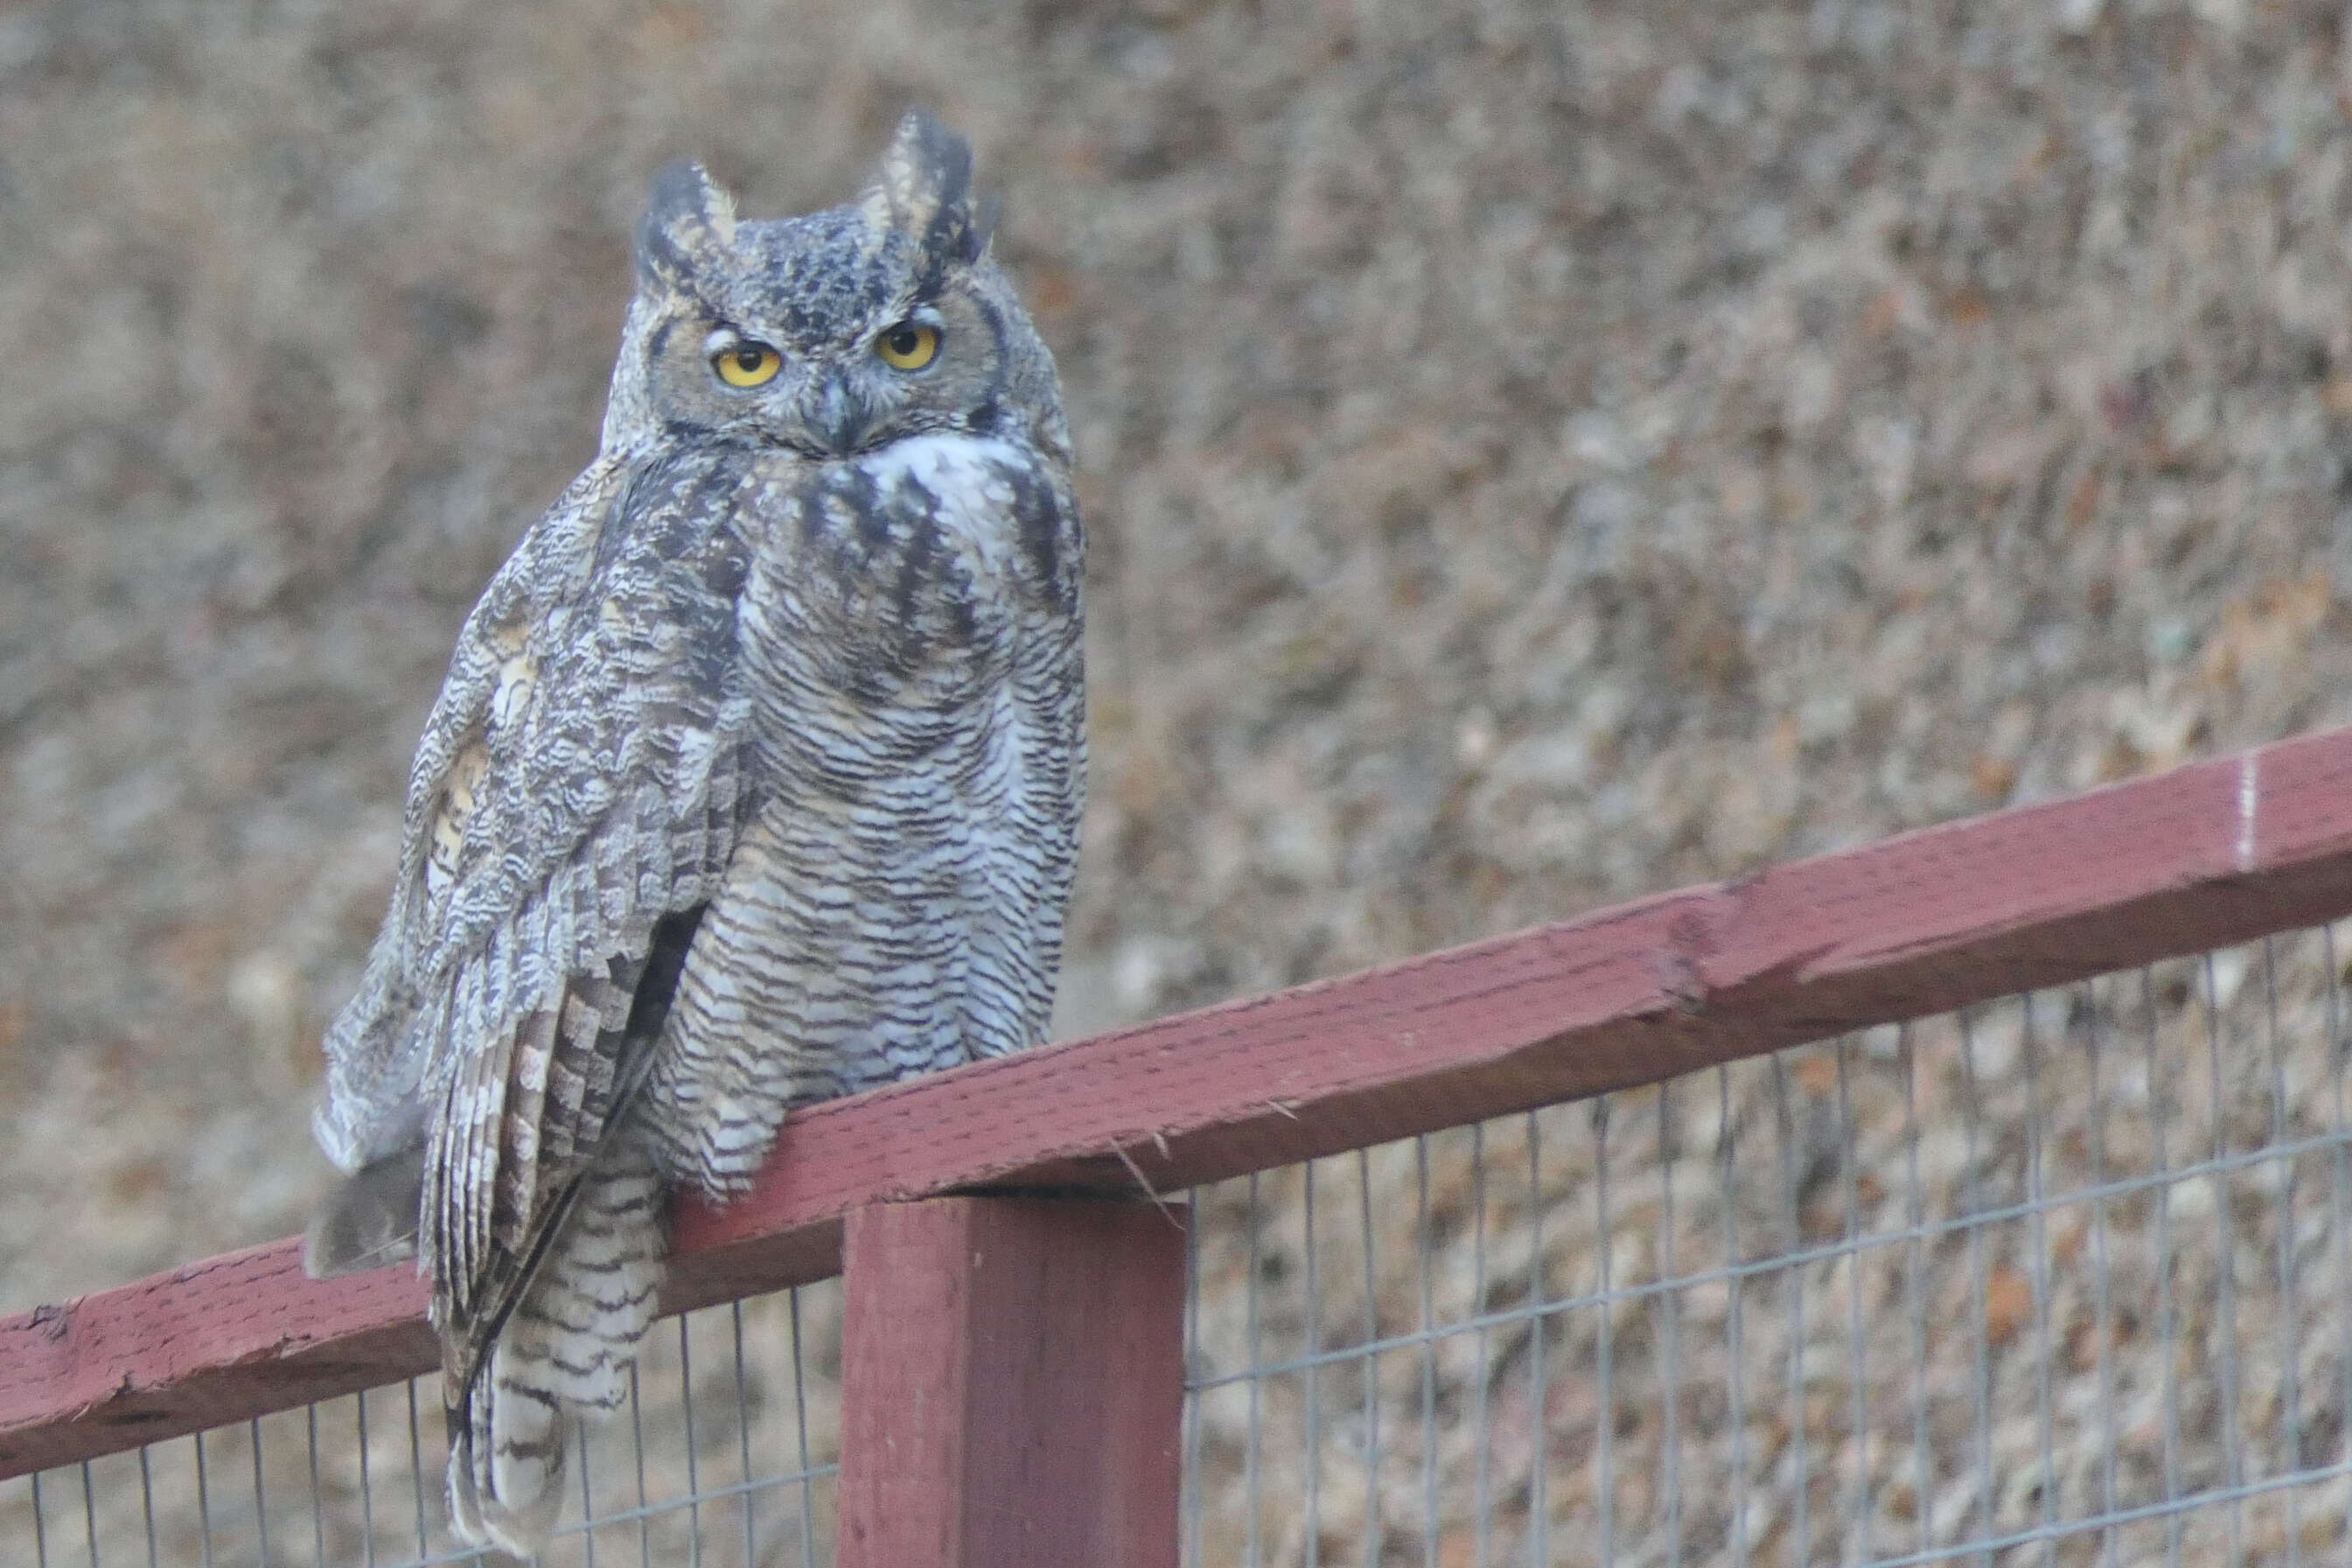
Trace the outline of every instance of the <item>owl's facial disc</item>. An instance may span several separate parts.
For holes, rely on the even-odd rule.
[[[790,219],[733,223],[722,245],[704,206],[686,202],[687,215],[649,222],[642,280],[649,412],[667,429],[786,449],[813,459],[846,458],[896,440],[926,434],[993,434],[1035,391],[1030,363],[1044,356],[1009,286],[986,256],[984,234],[949,160],[936,167],[927,153],[887,197]]]

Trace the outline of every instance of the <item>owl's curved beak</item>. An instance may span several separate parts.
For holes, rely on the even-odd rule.
[[[846,371],[835,367],[825,371],[810,389],[803,402],[803,416],[807,427],[821,438],[827,450],[838,456],[855,453],[872,424],[872,411],[865,398],[851,384]]]

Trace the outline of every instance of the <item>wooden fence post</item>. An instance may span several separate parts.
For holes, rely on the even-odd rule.
[[[838,1568],[1177,1568],[1185,1235],[1168,1211],[1142,1202],[1086,1197],[952,1197],[868,1205],[848,1216],[845,1247],[845,1323]]]

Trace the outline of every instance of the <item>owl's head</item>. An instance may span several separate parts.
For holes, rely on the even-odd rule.
[[[730,197],[697,164],[675,164],[657,175],[636,245],[638,279],[604,426],[607,451],[681,437],[773,444],[817,458],[846,456],[913,434],[946,431],[1023,436],[1054,449],[1066,449],[1051,360],[1008,281],[988,254],[992,211],[972,196],[969,145],[919,111],[902,120],[869,191],[859,202],[790,220],[738,222]]]

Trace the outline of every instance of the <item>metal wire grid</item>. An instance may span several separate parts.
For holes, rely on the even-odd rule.
[[[1185,1562],[1196,1564],[1612,1564],[2240,1563],[2341,1560],[2352,1540],[2352,1173],[2339,934],[2326,928],[1999,1002],[1608,1097],[1264,1174],[1198,1192],[1188,1331]]]
[[[659,1322],[641,1356],[628,1405],[607,1423],[585,1432],[567,1468],[565,1516],[540,1563],[583,1568],[814,1568],[832,1562],[838,1424],[839,1284],[833,1281]],[[443,1487],[445,1444],[437,1374],[0,1485],[0,1562],[37,1568],[407,1568],[510,1560],[461,1548],[447,1529]]]

